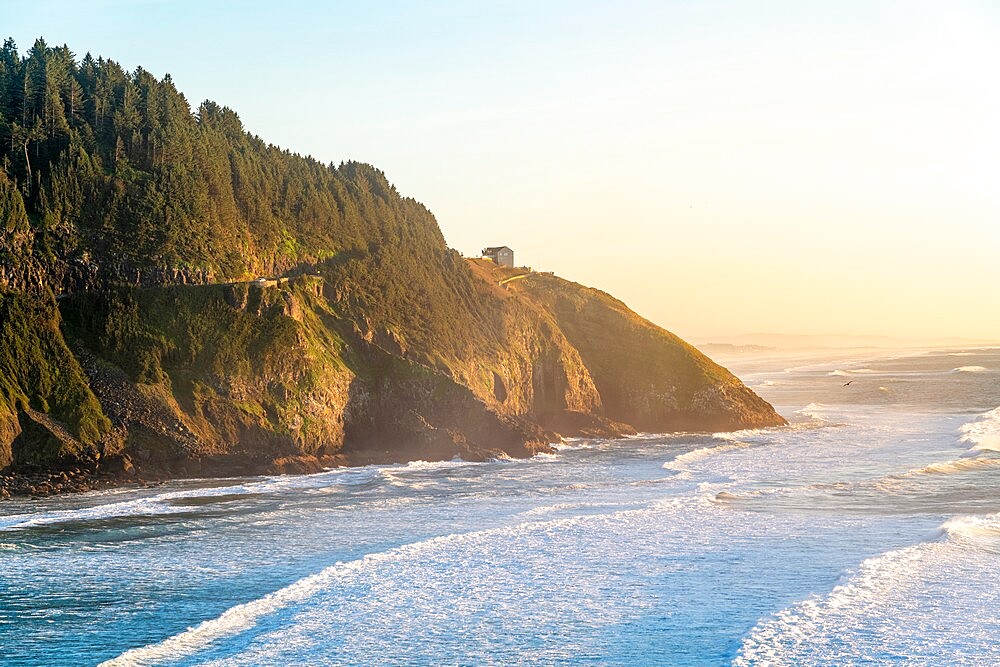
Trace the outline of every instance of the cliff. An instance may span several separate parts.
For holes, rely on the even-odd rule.
[[[130,478],[313,470],[332,465],[427,458],[525,456],[544,450],[561,434],[615,435],[634,431],[735,429],[784,423],[769,405],[698,351],[602,292],[538,273],[500,286],[513,273],[448,249],[432,213],[415,200],[401,196],[378,169],[354,162],[333,166],[289,153],[245,132],[235,112],[206,101],[194,113],[170,80],[88,56],[78,63],[66,47],[52,49],[39,40],[24,59],[9,40],[0,51],[0,309],[0,467],[9,466],[0,486],[41,493]]]
[[[546,273],[527,272],[523,269],[505,269],[487,261],[473,260],[483,278],[499,283],[516,276],[524,278],[505,282],[504,287],[517,298],[537,308],[541,317],[550,319],[575,352],[583,375],[596,390],[600,402],[596,412],[612,420],[628,423],[644,431],[719,431],[770,426],[781,422],[771,407],[727,370],[675,335],[638,316],[623,303],[604,292],[577,284]]]

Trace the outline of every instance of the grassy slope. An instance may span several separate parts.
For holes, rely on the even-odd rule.
[[[29,447],[16,448],[13,453],[16,463],[50,464],[67,457],[73,458],[97,451],[99,441],[110,429],[110,424],[89,387],[80,365],[67,347],[60,330],[59,315],[52,298],[0,292],[0,371],[0,432],[11,438],[20,430],[18,412],[29,409],[48,414],[63,425],[76,442],[49,438],[36,439]],[[10,452],[0,451],[0,463],[9,463]],[[0,439],[0,444],[6,444],[11,439]]]
[[[301,278],[281,286],[263,288],[245,284],[156,288],[142,290],[126,289],[100,294],[78,294],[65,300],[63,307],[68,333],[101,358],[121,368],[149,397],[158,397],[198,439],[201,455],[244,449],[263,457],[281,454],[321,454],[342,440],[343,425],[341,413],[352,374],[342,359],[344,342],[319,320],[323,314],[317,279]]]

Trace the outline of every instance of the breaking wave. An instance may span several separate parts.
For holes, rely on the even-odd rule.
[[[283,475],[264,478],[258,481],[173,491],[121,501],[68,510],[58,510],[8,515],[0,519],[0,531],[15,531],[69,523],[88,522],[124,517],[155,516],[192,512],[192,501],[199,499],[235,499],[257,495],[276,494],[291,491],[313,491],[336,487],[362,486],[387,479],[382,470],[374,466],[359,468],[340,468],[307,475]],[[437,466],[425,462],[417,462],[398,467],[404,469]]]
[[[953,369],[953,372],[958,372],[975,373],[986,372],[989,370],[983,366],[973,365],[968,366],[964,366],[958,367]]]
[[[902,473],[901,477],[909,477],[921,475],[943,475],[959,473],[988,468],[1000,467],[1000,458],[970,458],[972,457],[934,463]]]
[[[1000,451],[1000,406],[981,415],[975,420],[960,427],[961,436],[960,440],[971,445],[972,450]]]
[[[954,517],[946,522],[943,527],[948,536],[963,543],[970,543],[976,547],[994,548],[1000,545],[1000,515],[995,514],[986,516],[962,516]]]
[[[394,564],[429,561],[446,558],[463,548],[477,550],[500,539],[519,543],[536,538],[547,540],[552,531],[582,529],[596,520],[624,521],[679,506],[679,499],[656,502],[653,507],[620,510],[609,513],[530,521],[497,528],[439,536],[366,555],[355,560],[337,563],[264,596],[230,608],[217,617],[203,622],[165,640],[129,650],[114,658],[101,663],[99,667],[135,667],[156,665],[192,656],[211,647],[214,643],[256,628],[264,618],[298,604],[309,601],[331,589],[358,579],[370,580],[383,568],[391,568]],[[567,504],[538,508],[554,511],[572,508]]]
[[[687,465],[701,460],[711,456],[729,451],[751,447],[750,443],[735,441],[716,445],[703,447],[689,451],[679,455],[662,465],[663,469],[682,471],[686,470]]]
[[[964,599],[970,594],[940,580],[944,573],[960,568],[976,569],[974,553],[986,555],[1000,547],[1000,514],[985,516],[960,516],[948,520],[925,542],[886,553],[864,560],[855,572],[826,595],[811,597],[759,622],[745,638],[732,664],[738,667],[757,665],[784,666],[846,664],[885,664],[898,662],[900,644],[916,659],[923,644],[912,645],[908,636],[926,639],[928,630],[941,642],[948,642],[957,652],[969,659],[952,662],[933,659],[915,664],[997,664],[996,643],[987,639],[994,627],[990,619],[971,618],[950,623],[937,621],[957,612],[948,596]],[[893,621],[884,628],[889,634],[871,629],[872,620]],[[937,585],[947,586],[931,598],[927,588]],[[929,655],[939,658],[943,655],[932,650]],[[976,582],[962,582],[975,587]]]

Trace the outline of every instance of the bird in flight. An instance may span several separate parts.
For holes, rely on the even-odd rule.
[[[843,385],[844,387],[848,386],[854,382],[854,380],[850,380],[852,381],[849,381]]]

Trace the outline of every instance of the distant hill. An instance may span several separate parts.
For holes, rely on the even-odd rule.
[[[716,336],[697,347],[706,351],[714,349],[715,353],[726,352],[720,346],[727,345],[736,348],[756,347],[785,350],[839,348],[897,348],[939,346],[976,346],[997,344],[997,341],[956,337],[908,338],[879,335],[839,335],[835,334],[807,335],[768,333],[756,333],[731,336]]]
[[[704,343],[697,345],[697,348],[706,354],[751,354],[778,350],[778,348],[769,346],[748,344],[743,345],[739,345],[728,343]]]
[[[62,470],[91,480],[96,473],[138,477],[315,469],[327,465],[427,458],[525,456],[545,449],[559,434],[616,434],[632,430],[720,430],[784,423],[769,405],[698,351],[601,292],[538,273],[500,287],[500,269],[449,250],[432,214],[420,202],[401,196],[378,169],[355,162],[331,166],[281,149],[245,132],[235,112],[206,100],[193,111],[168,76],[159,80],[141,68],[126,73],[117,63],[36,42],[23,59],[9,39],[0,52],[0,303],[4,336],[0,346],[0,464],[16,472]],[[35,492],[79,487],[87,483],[45,480]]]

